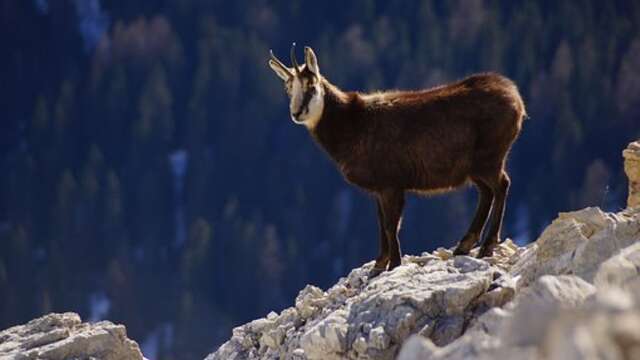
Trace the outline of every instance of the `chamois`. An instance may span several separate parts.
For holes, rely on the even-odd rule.
[[[526,115],[524,104],[516,86],[512,81],[496,73],[475,74],[459,81],[429,89],[413,91],[392,91],[367,94],[356,92],[344,92],[321,75],[315,53],[310,47],[305,47],[305,64],[299,65],[296,59],[294,42],[290,54],[293,67],[287,67],[270,52],[269,66],[285,83],[285,88],[290,100],[289,110],[293,122],[305,126],[315,140],[335,162],[346,181],[372,194],[376,201],[379,230],[379,254],[370,275],[374,277],[387,269],[391,270],[401,264],[401,253],[398,235],[405,199],[405,193],[430,194],[449,191],[472,182],[480,193],[475,215],[468,230],[455,249],[454,255],[466,255],[480,239],[486,222],[492,218],[478,257],[490,257],[499,240],[510,179],[505,168],[506,159],[512,145],[521,130],[523,119]]]

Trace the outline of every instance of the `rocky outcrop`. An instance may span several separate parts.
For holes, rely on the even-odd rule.
[[[604,213],[595,207],[561,215],[543,233],[537,241],[526,248],[507,274],[515,283],[516,295],[513,300],[504,306],[491,309],[473,321],[463,336],[443,348],[428,339],[414,335],[404,344],[398,360],[425,359],[456,359],[470,357],[485,359],[503,358],[520,359],[633,359],[640,358],[640,208],[627,209],[617,214]]]
[[[639,273],[640,265],[640,208],[630,208],[618,213],[606,213],[597,208],[586,209],[560,214],[535,242],[525,247],[518,247],[508,240],[498,246],[494,257],[482,260],[466,256],[453,257],[447,248],[416,256],[404,256],[402,266],[370,280],[367,275],[373,262],[356,269],[327,291],[309,285],[297,296],[295,306],[254,321],[234,329],[232,338],[206,359],[394,359],[411,360],[416,359],[505,358],[548,359],[583,358],[605,351],[611,359],[640,355],[640,289]]]
[[[371,280],[367,275],[373,264],[368,264],[354,270],[326,292],[314,286],[308,286],[300,292],[293,307],[234,329],[233,338],[207,359],[278,359],[282,358],[317,359],[340,359],[351,358],[388,359],[393,358],[402,342],[412,333],[418,333],[431,338],[436,344],[445,345],[461,334],[472,312],[484,301],[504,302],[509,296],[503,296],[504,300],[483,298],[488,292],[493,280],[502,274],[500,267],[466,256],[452,258],[450,251],[442,251],[436,255],[426,253],[420,256],[405,256],[403,265],[394,271],[385,273]],[[502,253],[513,254],[515,246],[509,242],[500,247]],[[508,262],[509,255],[499,258],[503,262]]]
[[[127,338],[125,326],[105,321],[92,324],[82,323],[78,313],[53,313],[33,320],[26,324],[13,327],[0,332],[0,359],[5,360],[42,359],[54,360],[73,359],[131,360],[142,360],[143,358],[137,343]]]
[[[635,142],[630,143],[628,147],[623,152],[623,156],[625,160],[624,165],[625,172],[629,180],[628,207],[635,207],[640,206],[640,140]]]
[[[526,286],[544,274],[558,275],[563,274],[574,274],[589,282],[593,282],[594,277],[601,263],[610,258],[624,248],[638,241],[640,232],[640,222],[638,216],[640,209],[636,208],[622,211],[618,213],[606,213],[597,208],[593,207],[569,213],[561,213],[543,232],[539,238],[525,249],[510,271],[510,275],[517,280],[519,287]]]
[[[325,292],[315,286],[308,286],[299,293],[294,306],[283,311],[279,314],[271,313],[265,318],[259,319],[234,329],[232,338],[207,359],[347,359],[392,359],[403,342],[410,334],[417,333],[430,339],[436,344],[444,346],[460,336],[477,310],[503,304],[514,294],[510,289],[499,288],[491,289],[494,280],[502,277],[518,247],[509,241],[500,245],[493,264],[467,256],[452,257],[450,250],[441,249],[433,254],[425,253],[420,256],[405,256],[403,265],[391,272],[386,272],[373,279],[367,278],[373,262],[356,269]]]

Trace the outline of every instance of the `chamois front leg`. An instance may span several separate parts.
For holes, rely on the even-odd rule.
[[[389,265],[388,270],[392,270],[401,264],[401,253],[398,235],[405,199],[403,190],[394,189],[381,192],[379,195],[380,202],[382,206],[382,210],[384,221],[384,227],[389,249]]]
[[[389,244],[387,239],[386,232],[384,226],[384,218],[382,210],[382,206],[379,199],[377,197],[376,201],[377,215],[379,231],[379,255],[376,259],[375,265],[374,266],[369,273],[369,278],[372,278],[376,276],[385,271],[389,262]]]
[[[474,179],[474,183],[475,183],[479,193],[479,197],[475,215],[473,220],[467,232],[456,248],[453,253],[455,255],[468,255],[470,251],[479,240],[483,229],[487,221],[493,200],[493,190],[486,184],[478,179]]]

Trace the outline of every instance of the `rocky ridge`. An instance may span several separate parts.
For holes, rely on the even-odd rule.
[[[429,338],[438,345],[447,345],[462,333],[475,312],[491,306],[501,305],[511,297],[512,288],[498,287],[491,289],[495,279],[504,276],[504,268],[518,249],[510,242],[500,245],[498,252],[505,255],[496,257],[496,265],[470,257],[462,256],[453,258],[449,250],[441,249],[433,254],[425,253],[419,256],[404,256],[403,265],[391,272],[386,272],[375,278],[367,279],[373,262],[354,270],[326,292],[316,287],[309,285],[299,293],[294,307],[286,309],[279,314],[271,313],[265,318],[256,320],[234,329],[232,338],[206,359],[352,359],[365,358],[376,359],[393,358],[402,343],[410,334],[417,333]]]
[[[570,321],[594,321],[595,330],[602,331],[593,309],[606,309],[621,317],[639,316],[640,299],[629,290],[636,286],[640,261],[640,209],[628,209],[618,213],[605,213],[597,208],[587,208],[579,211],[561,214],[543,233],[537,241],[525,247],[519,247],[508,240],[500,244],[493,258],[482,260],[466,256],[452,257],[450,250],[442,249],[417,256],[405,256],[401,267],[372,279],[367,276],[373,262],[354,270],[325,292],[315,286],[308,286],[300,292],[293,307],[286,309],[279,314],[274,313],[234,329],[232,338],[206,359],[391,359],[397,356],[403,360],[430,358],[452,359],[483,356],[490,358],[509,353],[511,357],[541,358],[538,345],[556,338],[548,333],[552,322],[561,321],[558,331],[571,332]],[[546,345],[561,348],[568,345],[558,342]],[[620,331],[635,330],[632,323]],[[622,304],[611,304],[607,301],[622,301]]]

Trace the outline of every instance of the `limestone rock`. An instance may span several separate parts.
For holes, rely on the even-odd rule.
[[[492,284],[492,288],[477,299],[477,306],[488,310],[473,313],[462,335],[445,346],[438,346],[428,339],[414,339],[403,346],[399,359],[453,359],[466,358],[489,359],[499,358],[522,359],[582,359],[586,358],[629,359],[640,358],[640,211],[636,208],[629,208],[617,213],[606,213],[597,208],[588,208],[574,212],[563,213],[542,233],[539,239],[526,247],[513,249],[502,275]],[[457,261],[460,269],[466,268],[465,260],[461,258]],[[429,338],[437,338],[437,330],[429,329]]]
[[[627,285],[640,277],[640,242],[638,242],[625,249],[615,256],[602,263],[594,279],[594,284],[599,287],[616,286],[623,287],[627,287]]]
[[[556,317],[565,310],[573,308],[583,303],[587,297],[596,292],[595,287],[580,278],[570,275],[553,276],[545,275],[519,293],[511,304],[507,305],[507,309],[512,310],[512,314],[508,321],[504,324],[502,332],[499,337],[505,344],[515,346],[530,346],[539,343],[546,334],[546,329],[550,321]]]
[[[397,360],[417,360],[428,359],[432,357],[437,348],[431,341],[419,335],[412,335],[404,344],[398,356]]]
[[[127,338],[125,327],[106,321],[102,321],[94,324],[82,323],[78,314],[72,313],[52,313],[36,319],[23,325],[15,326],[0,332],[0,359],[4,360],[41,359],[87,359],[91,358],[109,360],[142,360],[143,358],[137,343]]]
[[[599,265],[625,247],[637,242],[640,237],[640,208],[627,209],[618,213],[604,213],[598,208],[588,208],[567,213],[562,213],[546,228],[538,239],[519,254],[519,259],[513,266],[510,273],[513,277],[519,278],[518,286],[525,286],[544,274],[574,274],[587,281],[591,282]]]
[[[585,306],[561,313],[548,325],[547,334],[539,348],[552,359],[594,359],[598,358],[613,359],[636,359],[640,354],[640,307],[638,302],[639,298],[632,299],[622,306],[619,302],[620,297],[626,297],[624,291],[615,295],[616,290],[606,289]],[[613,300],[613,304],[609,301]]]

